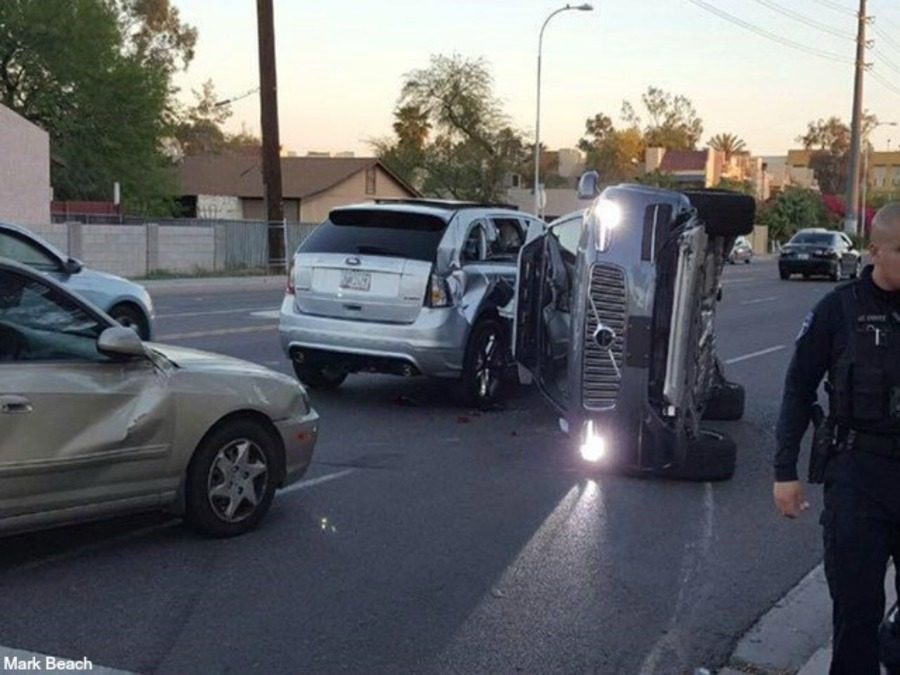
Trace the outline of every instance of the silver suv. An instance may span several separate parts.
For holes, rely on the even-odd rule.
[[[723,267],[736,237],[752,230],[755,204],[751,197],[719,191],[676,192],[633,185],[609,187],[585,210],[557,220],[546,233],[532,232],[521,252],[514,341],[516,361],[534,376],[541,391],[560,412],[562,425],[579,440],[582,458],[644,472],[662,473],[698,480],[728,479],[735,470],[735,443],[724,434],[700,427],[701,419],[738,419],[743,415],[744,389],[726,380],[716,350],[714,323]],[[595,183],[583,180],[582,196],[596,195]]]
[[[349,374],[361,371],[460,379],[466,402],[481,407],[495,403],[510,365],[510,329],[518,253],[529,229],[542,230],[541,221],[512,209],[475,203],[427,200],[387,200],[333,209],[328,218],[300,246],[292,260],[287,291],[280,312],[280,339],[299,379],[312,388],[336,388]]]

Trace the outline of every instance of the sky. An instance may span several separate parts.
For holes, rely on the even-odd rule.
[[[772,6],[797,13],[840,32],[855,36],[854,0],[705,0],[710,4],[757,27],[815,49],[846,56],[846,65],[798,51],[735,26],[686,0],[595,0],[593,12],[567,11],[554,17],[544,33],[541,97],[541,140],[548,148],[574,147],[584,133],[585,120],[602,111],[618,123],[623,99],[637,104],[649,85],[689,97],[704,122],[703,144],[717,133],[737,133],[755,155],[784,155],[811,121],[836,115],[847,121],[852,107],[854,40],[833,35],[780,14]],[[432,54],[483,57],[494,77],[494,91],[514,125],[533,140],[536,114],[536,67],[539,29],[546,16],[566,3],[536,0],[274,0],[280,129],[283,149],[303,155],[310,151],[372,153],[369,140],[392,136],[391,124],[405,73],[427,67]],[[221,100],[239,96],[258,85],[256,6],[255,0],[171,0],[185,20],[200,31],[195,59],[176,79],[185,101],[210,78]],[[867,77],[863,106],[884,121],[900,121],[900,1],[869,0],[869,10],[881,30],[893,37],[894,45],[875,34],[877,51],[866,56],[880,76],[895,86],[896,92]],[[234,102],[227,130],[259,132],[258,94]],[[900,147],[900,126],[876,128],[871,138],[877,150]]]

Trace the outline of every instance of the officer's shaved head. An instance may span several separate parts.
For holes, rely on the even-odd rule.
[[[900,291],[900,201],[896,201],[887,204],[877,212],[873,221],[868,249],[873,263],[873,281],[882,289],[893,292]]]

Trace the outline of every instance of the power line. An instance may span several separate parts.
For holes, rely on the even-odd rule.
[[[812,0],[823,6],[855,17],[857,14],[856,10],[846,7],[836,2],[829,0]]]
[[[880,58],[882,63],[892,70],[900,74],[900,66],[899,66],[893,62],[878,49],[874,49],[873,53]]]
[[[887,89],[900,96],[900,88],[882,76],[878,73],[874,71],[870,71],[870,75],[883,86]]]
[[[812,19],[803,14],[787,9],[776,3],[771,0],[753,0],[756,2],[794,20],[835,36],[850,40],[855,40],[855,36],[851,33],[843,31],[827,24]]]
[[[879,36],[889,45],[900,52],[900,43],[890,36],[891,35],[876,25],[873,28],[874,32]]]
[[[727,21],[763,37],[800,51],[819,57],[846,64],[852,64],[854,60],[836,53],[817,49],[783,37],[747,22],[713,6],[702,0],[687,0],[693,4]]]

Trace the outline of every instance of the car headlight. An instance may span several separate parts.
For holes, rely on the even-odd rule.
[[[607,451],[605,438],[596,431],[593,421],[591,420],[586,423],[580,449],[580,455],[586,462],[596,463],[604,459]]]
[[[612,232],[619,227],[623,220],[622,208],[613,200],[601,198],[596,201],[593,208],[593,216],[598,222],[598,250],[603,253],[610,247]]]

